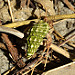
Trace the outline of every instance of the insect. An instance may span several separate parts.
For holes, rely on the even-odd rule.
[[[30,31],[30,34],[27,38],[27,46],[28,44],[27,51],[27,57],[29,57],[35,53],[40,45],[40,44],[43,40],[43,39],[46,35],[48,33],[49,27],[48,23],[43,21],[42,19],[41,21],[40,21],[36,24],[34,24],[34,25]]]

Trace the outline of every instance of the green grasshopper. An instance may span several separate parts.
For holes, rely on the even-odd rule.
[[[34,56],[34,54],[38,49],[38,48],[43,40],[44,36],[45,37],[49,30],[49,26],[47,22],[45,22],[42,20],[40,21],[36,24],[34,24],[34,25],[30,31],[30,34],[27,38],[27,46],[28,44],[27,51],[27,56],[28,58],[32,56],[33,54]]]

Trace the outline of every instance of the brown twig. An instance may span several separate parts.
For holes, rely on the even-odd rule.
[[[54,32],[58,35],[63,39],[64,38],[59,32],[54,29]]]
[[[2,75],[7,75],[8,74],[15,69],[16,69],[16,66],[13,67],[9,70]]]
[[[26,3],[26,0],[21,0],[20,8],[24,8]]]
[[[34,9],[35,7],[31,1],[29,0],[21,0],[21,3],[20,8],[24,8],[26,4],[27,1],[27,6],[28,8],[30,4]]]
[[[10,13],[12,20],[13,23],[14,21],[14,19],[11,7],[10,0],[8,0],[8,4]]]
[[[68,44],[74,47],[75,47],[75,44],[68,42]]]
[[[13,46],[9,39],[8,40],[8,35],[7,35],[3,33],[2,34],[2,38],[6,44],[10,53],[11,53],[13,61],[15,61],[19,67],[24,67],[25,65],[25,63],[20,59],[19,61],[19,56],[17,48],[13,47]]]
[[[50,35],[48,33],[47,35],[47,41],[46,46],[47,50],[46,55],[46,61],[44,67],[46,67],[47,61],[49,55],[49,51],[51,43],[52,43],[52,39]]]
[[[56,33],[53,33],[54,37],[55,35],[56,40],[60,41],[58,40],[60,40],[60,36],[59,38]]]
[[[28,0],[27,8],[28,6],[29,8],[30,0]]]
[[[48,47],[46,55],[46,59],[45,63],[44,68],[46,68],[47,61],[49,53],[47,52],[49,52],[49,48]]]
[[[24,73],[23,74],[23,75],[30,72],[32,70],[37,66],[38,66],[38,64],[42,62],[42,57],[41,57],[36,61],[38,62],[34,63],[34,65],[28,72]]]
[[[53,44],[51,44],[50,47],[51,48],[55,51],[63,55],[68,58],[70,58],[70,56],[68,52],[61,48]]]
[[[63,1],[71,10],[75,12],[74,6],[67,0],[63,0]]]
[[[7,50],[6,46],[2,43],[0,43],[0,48],[5,49],[3,50]]]
[[[58,46],[60,47],[60,46],[64,45],[65,43],[68,43],[70,45],[74,47],[75,47],[75,45],[72,43],[72,41],[69,41],[69,40],[73,39],[75,34],[70,37],[68,39],[65,39],[59,32],[56,31],[54,28],[54,31],[56,34],[53,34],[57,36],[56,38],[59,40],[61,38],[61,39],[65,40],[63,43],[59,44]],[[59,38],[57,35],[59,35],[61,37]],[[58,34],[56,35],[56,34]],[[61,20],[62,21],[62,20]]]
[[[35,64],[35,66],[29,70],[23,73],[22,75],[24,75],[28,73],[33,69],[43,62],[42,59],[39,63]]]
[[[75,34],[73,35],[67,39],[62,43],[58,45],[59,47],[63,45],[72,39],[75,38]]]

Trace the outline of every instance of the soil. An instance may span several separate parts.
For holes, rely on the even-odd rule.
[[[61,14],[59,15],[64,14],[70,14],[74,13],[73,11],[69,9],[65,3],[61,0],[55,0],[57,1],[56,5],[54,2],[53,5],[54,3],[54,8],[53,8],[48,5],[52,4],[50,0],[45,0],[44,2],[41,0],[40,1],[38,0],[37,1],[35,0],[33,1],[38,2],[35,4],[32,0],[33,4],[33,7],[31,4],[30,7],[27,7],[27,5],[23,5],[25,6],[21,7],[18,0],[11,0],[11,6],[14,18],[15,23],[17,21],[21,21],[26,20],[32,18],[39,18],[40,16],[44,16],[48,15],[48,16],[50,15]],[[57,31],[63,36],[67,39],[69,37],[74,34],[75,34],[74,29],[75,31],[75,19],[68,19],[62,22],[56,23],[58,24],[54,25],[55,30]],[[8,4],[7,0],[0,0],[0,19],[2,23],[2,24],[6,24],[11,22],[11,18],[8,6]],[[9,61],[8,55],[10,56],[8,53],[8,51],[0,49],[0,72],[1,74],[10,69],[13,65],[11,62],[11,60]],[[56,54],[58,58],[59,56],[60,58],[61,59],[57,61],[53,61],[47,64],[47,68],[46,69],[45,71],[52,69],[57,67],[68,63],[72,61],[72,60],[66,58],[62,56],[60,57],[60,54],[59,54],[55,52],[54,51],[55,56]],[[75,54],[74,50],[75,51],[74,47],[69,46],[66,44],[62,47],[68,48],[72,53],[72,50]],[[39,73],[38,75],[42,73],[41,71],[43,67],[41,67],[45,64],[41,64],[41,66],[40,64],[38,68],[37,66],[37,68],[39,72]],[[53,42],[55,42],[55,37],[52,35]],[[75,43],[75,39],[70,40]],[[44,7],[40,8],[41,4],[42,6]],[[12,37],[11,40],[12,41],[14,37]],[[35,6],[37,7],[33,9],[34,6]],[[50,69],[48,66],[51,66]],[[71,2],[74,3],[74,1]],[[39,1],[40,4],[38,4]],[[22,30],[21,28],[20,32]],[[37,72],[33,73],[36,74],[36,73]],[[71,33],[70,35],[68,34]]]

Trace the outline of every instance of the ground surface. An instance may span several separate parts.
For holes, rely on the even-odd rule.
[[[73,32],[71,33],[70,37],[72,34],[75,34],[74,29],[75,31],[75,19],[67,19],[67,20],[62,22],[55,25],[54,28],[59,32],[61,32],[59,33],[63,36],[66,36],[68,33]],[[24,9],[17,11],[14,7],[13,9],[13,5],[12,8],[14,12],[15,10],[14,15],[15,21],[20,21],[28,19],[31,15],[32,9],[32,8],[27,9],[29,8],[24,8]],[[6,71],[10,68],[11,68],[12,65],[11,64],[9,65],[10,62],[9,61],[7,57],[6,58],[6,54],[5,51],[4,51],[0,49],[0,73],[2,73]],[[0,18],[3,23],[7,23],[6,22],[11,20],[11,18],[8,13],[7,10],[8,9],[7,4],[4,6],[4,1],[4,0],[3,1],[1,0],[3,2],[1,4],[3,3],[3,5],[1,5],[0,6]],[[63,2],[59,1],[58,0],[58,5],[55,6],[55,10],[57,11],[55,11],[57,15],[58,13],[61,14],[70,14],[75,13],[66,6],[65,5]],[[65,72],[71,70],[73,72],[75,68],[74,67],[75,65],[71,65],[73,66],[68,70],[68,68],[66,69],[64,74],[61,75],[66,75],[68,74]],[[38,12],[36,14],[36,11],[38,11],[40,10],[36,10],[35,12],[35,13],[39,18],[38,13]],[[68,48],[75,50],[74,48],[70,47]],[[44,11],[41,10],[41,12],[45,13],[44,12]],[[75,39],[72,39],[72,41],[75,41]],[[69,47],[67,45],[63,47]],[[62,73],[59,74],[55,74],[57,75],[59,75]],[[5,0],[6,3],[7,1],[8,0]],[[59,10],[58,12],[58,8],[59,6]],[[69,36],[65,37],[68,38]],[[56,75],[52,74],[50,75]],[[71,75],[70,73],[69,75]],[[72,75],[74,75],[73,73]]]
[[[41,74],[44,75],[75,75],[74,70],[75,72],[75,64],[73,63],[69,63],[67,64],[62,66],[48,72]]]

